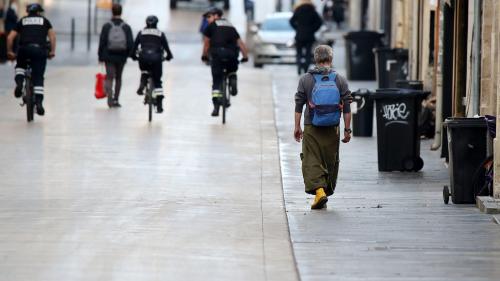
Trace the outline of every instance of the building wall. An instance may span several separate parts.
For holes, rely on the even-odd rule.
[[[493,115],[498,115],[497,112],[500,112],[500,104],[497,98],[498,94],[500,91],[500,76],[499,78],[500,71],[499,48],[498,44],[500,37],[500,1],[493,1],[494,5],[493,10],[493,19],[492,42],[492,49],[491,53],[494,57],[493,63],[494,65],[492,76],[492,83],[495,90],[491,95],[490,101],[496,99],[496,109],[493,113]],[[495,162],[494,173],[495,177],[494,182],[494,194],[495,198],[500,198],[500,142],[497,137],[494,141],[494,158]],[[497,116],[497,129],[500,133],[500,118]]]
[[[361,28],[361,23],[360,19],[361,11],[361,0],[350,0],[349,3],[348,11],[349,17],[349,28],[352,30],[360,30]]]
[[[493,34],[494,4],[497,0],[483,0],[483,9],[482,30],[481,34],[482,46],[481,51],[482,55],[481,62],[481,84],[480,107],[480,115],[491,114],[496,110],[492,105],[497,104],[491,99],[496,95],[493,95],[494,92],[492,79],[494,70],[492,61],[494,57],[492,46],[494,40],[492,36]]]
[[[392,19],[392,34],[390,46],[394,48],[409,48],[410,40],[410,27],[411,23],[410,19],[411,17],[409,13],[412,11],[409,8],[411,1],[405,0],[393,0]]]

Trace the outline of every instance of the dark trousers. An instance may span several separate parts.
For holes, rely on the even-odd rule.
[[[31,76],[35,94],[44,95],[44,88],[43,90],[44,83],[44,74],[46,69],[47,59],[47,51],[41,47],[27,46],[20,47],[17,55],[16,74],[15,80],[17,84],[22,83],[24,80],[26,70],[29,64],[32,70]]]
[[[298,69],[299,74],[307,72],[312,59],[312,48],[313,42],[305,42],[297,41],[296,44],[296,61]]]
[[[212,90],[217,90],[222,91],[222,83],[224,76],[224,69],[226,69],[228,74],[235,73],[237,72],[239,63],[237,58],[227,59],[222,59],[212,56],[211,66],[212,76],[213,79]]]
[[[143,72],[141,76],[141,84],[144,85],[147,83],[147,73],[145,72],[149,72],[151,75],[155,89],[161,89],[162,87],[162,75],[163,69],[161,60],[157,62],[148,62],[144,60],[139,60],[139,67],[142,72]]]
[[[108,103],[111,103],[113,101],[118,101],[120,93],[122,81],[122,75],[125,63],[105,62],[106,72],[106,78],[104,87],[108,98]],[[113,81],[115,81],[114,88],[114,94],[113,91]]]

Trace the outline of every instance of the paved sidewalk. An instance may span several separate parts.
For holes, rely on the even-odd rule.
[[[448,172],[438,154],[429,150],[431,141],[422,141],[421,155],[426,165],[420,173],[382,173],[377,171],[377,156],[376,137],[368,138],[354,137],[349,144],[340,144],[340,170],[336,194],[329,199],[327,210],[311,211],[310,207],[313,197],[304,193],[299,154],[302,146],[293,139],[293,124],[294,96],[299,78],[291,69],[276,67],[273,72],[273,86],[280,148],[284,193],[292,243],[301,280],[337,280],[341,281],[360,280],[400,281],[405,280],[500,280],[500,227],[492,222],[492,217],[481,213],[472,205],[444,205],[442,198],[442,186],[448,183]],[[343,67],[343,43],[336,44],[334,61],[340,68],[339,73],[345,74]],[[373,82],[362,83],[350,83],[351,90],[376,87]]]
[[[292,254],[282,194],[278,152],[269,75],[249,68],[241,68],[240,94],[235,98],[228,114],[228,123],[223,127],[220,118],[211,118],[210,83],[209,68],[200,64],[194,68],[166,63],[166,113],[154,116],[153,123],[148,124],[146,108],[135,92],[139,77],[137,65],[129,64],[125,72],[121,109],[108,109],[104,100],[95,100],[93,96],[93,80],[97,67],[55,67],[48,73],[46,87],[46,116],[27,125],[24,110],[11,95],[0,95],[0,213],[0,280],[298,280]]]

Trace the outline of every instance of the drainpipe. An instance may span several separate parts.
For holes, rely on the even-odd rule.
[[[442,44],[439,43],[442,42],[442,32],[440,28],[442,16],[441,11],[441,7],[442,3],[438,3],[436,10],[434,30],[434,56],[435,60],[434,65],[434,88],[436,95],[436,106],[435,129],[434,143],[431,146],[431,150],[436,150],[441,147],[442,133],[442,122],[443,124],[442,115],[443,98],[442,83]]]
[[[481,29],[482,7],[482,0],[474,0],[474,16],[473,39],[473,45],[472,52],[473,57],[472,74],[472,91],[471,95],[472,101],[472,110],[470,110],[470,117],[480,114],[480,86],[481,64]]]

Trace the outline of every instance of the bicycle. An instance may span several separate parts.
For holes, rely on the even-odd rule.
[[[147,74],[147,78],[146,89],[145,87],[146,93],[144,99],[144,104],[148,106],[148,121],[151,122],[152,120],[153,113],[153,109],[156,108],[157,104],[156,105],[156,100],[153,96],[153,93],[155,89],[154,81],[153,80],[151,70],[148,70],[146,76]],[[164,57],[162,57],[162,62],[168,60]]]
[[[222,91],[222,124],[226,124],[226,114],[227,108],[231,105],[230,102],[230,98],[231,94],[237,87],[237,80],[235,79],[230,79],[230,75],[232,75],[232,74],[228,72],[226,68],[223,69]],[[239,61],[239,62],[244,63],[248,61],[244,58]]]
[[[34,120],[35,95],[33,93],[33,87],[31,75],[32,72],[30,64],[29,65],[30,61],[28,61],[28,65],[25,72],[25,79],[23,87],[22,101],[21,106],[26,106],[27,118],[27,122],[30,122]]]
[[[231,83],[230,78],[229,80],[229,75],[226,68],[224,68],[223,71],[222,91],[222,100],[221,104],[222,108],[222,124],[225,124],[226,120],[226,111],[227,109],[230,105],[230,96],[228,93],[228,86],[230,87],[233,86],[234,88],[234,85],[229,86]]]
[[[144,104],[148,106],[148,121],[150,122],[152,121],[153,109],[156,105],[155,99],[153,97],[154,85],[151,73],[149,71],[147,72],[147,76],[146,93],[144,99]]]
[[[475,172],[473,178],[473,188],[475,197],[480,196],[492,196],[493,194],[494,165],[494,159],[493,155],[488,155],[478,167]],[[491,138],[494,139],[496,136],[496,116],[485,115],[484,119],[487,124],[488,132]]]

